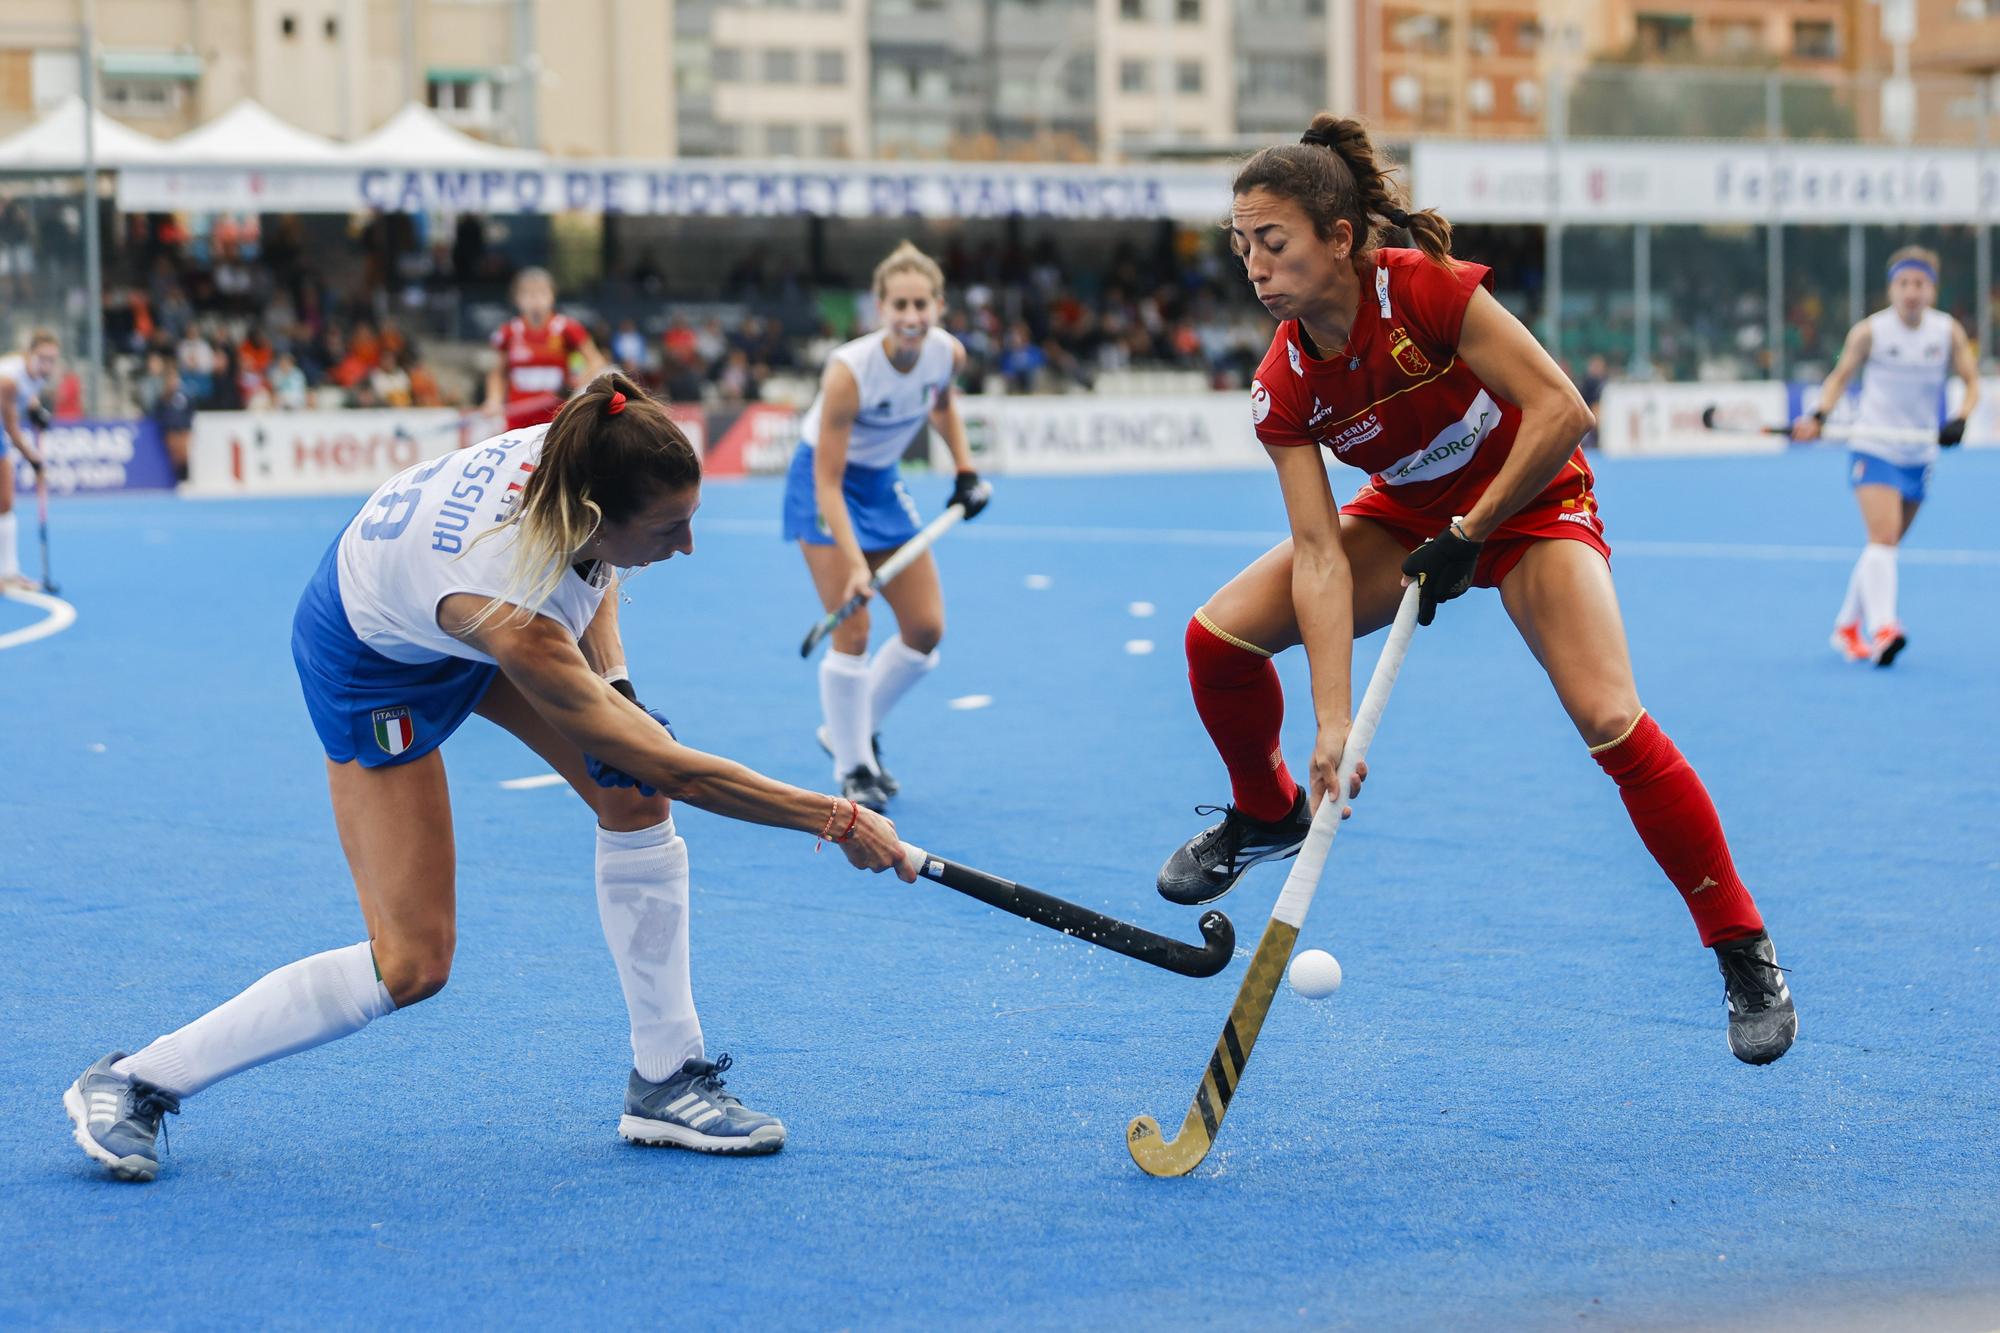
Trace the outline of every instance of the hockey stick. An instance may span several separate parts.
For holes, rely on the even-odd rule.
[[[413,431],[399,422],[393,431],[397,438],[413,441],[450,434],[458,436],[464,445],[487,437],[488,430],[493,435],[503,434],[515,428],[511,423],[514,419],[539,415],[547,409],[559,406],[563,400],[556,394],[544,394],[514,402],[498,413],[475,409],[460,413],[455,419],[421,427]]]
[[[1415,630],[1419,593],[1414,583],[1405,592],[1350,731],[1338,771],[1337,786],[1325,794],[1272,913],[1178,1136],[1165,1140],[1156,1119],[1141,1114],[1127,1125],[1127,1148],[1136,1164],[1150,1176],[1185,1176],[1203,1160],[1212,1145],[1275,995],[1318,883],[1340,822],[1344,795],[1350,789],[1352,776],[1366,755]]]
[[[1849,424],[1822,426],[1821,440],[1840,440],[1857,439],[1893,443],[1925,444],[1938,442],[1938,431],[1934,429]],[[1705,429],[1726,434],[1762,434],[1790,437],[1790,425],[1758,425],[1745,429],[1718,422],[1718,409],[1714,404],[1702,410],[1701,423]]]
[[[805,659],[839,625],[854,614],[867,600],[891,582],[953,526],[965,517],[963,505],[953,504],[906,542],[877,569],[865,595],[857,594],[841,606],[828,613],[808,631],[800,650],[800,656]]]
[[[1220,911],[1205,912],[1198,925],[1205,942],[1202,946],[1188,944],[1027,887],[929,854],[911,844],[903,843],[904,861],[922,877],[1015,915],[1086,942],[1184,976],[1209,977],[1221,972],[1233,958],[1235,935],[1231,921]]]
[[[49,501],[47,481],[43,471],[37,471],[36,484],[42,590],[49,595],[57,595],[60,589],[51,576],[49,532]]]

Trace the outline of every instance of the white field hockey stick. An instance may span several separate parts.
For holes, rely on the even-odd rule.
[[[1914,427],[1875,426],[1855,423],[1822,425],[1819,440],[1863,440],[1890,443],[1925,444],[1938,443],[1939,430]],[[1790,425],[1756,425],[1746,431],[1717,420],[1717,407],[1713,405],[1702,410],[1701,419],[1704,429],[1725,434],[1749,433],[1790,437]]]
[[[1168,1141],[1153,1116],[1141,1115],[1129,1122],[1126,1137],[1129,1154],[1142,1170],[1155,1177],[1186,1175],[1202,1161],[1211,1147],[1278,988],[1322,874],[1356,770],[1364,760],[1417,626],[1419,587],[1413,582],[1406,590],[1348,736],[1333,789],[1325,793],[1267,924],[1178,1136]]]
[[[965,517],[964,506],[954,503],[918,532],[878,567],[865,594],[856,594],[845,603],[827,614],[813,626],[802,643],[799,656],[806,658],[836,628],[930,548],[941,536]]]

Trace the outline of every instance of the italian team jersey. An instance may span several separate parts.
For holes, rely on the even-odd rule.
[[[1373,490],[1412,519],[1437,529],[1468,511],[1500,469],[1519,429],[1520,409],[1491,392],[1456,354],[1461,324],[1475,290],[1491,284],[1490,267],[1459,260],[1448,269],[1413,249],[1381,249],[1366,275],[1352,333],[1345,349],[1319,349],[1323,360],[1308,354],[1297,321],[1283,321],[1251,387],[1252,416],[1259,441],[1271,447],[1325,446],[1340,460],[1370,473]],[[1587,495],[1589,472],[1578,451],[1541,497],[1578,503],[1579,481]]]
[[[531,327],[518,315],[499,327],[492,336],[492,345],[503,357],[508,402],[546,395],[561,395],[568,386],[570,358],[588,342],[588,334],[581,324],[557,312],[543,325]]]

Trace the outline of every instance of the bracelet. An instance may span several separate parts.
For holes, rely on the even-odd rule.
[[[839,802],[841,798],[834,797],[830,799],[829,812],[825,822],[816,839],[815,852],[819,851],[821,846],[831,835],[831,831],[837,819]]]
[[[1824,425],[1828,416],[1828,412],[1822,409],[1815,409],[1810,415],[1819,425]]]
[[[843,844],[851,839],[858,819],[858,804],[850,799],[850,818],[846,827],[840,835],[831,839],[836,845]]]
[[[1466,533],[1462,526],[1463,516],[1458,516],[1453,518],[1448,526],[1448,532],[1462,541],[1474,544],[1479,544]]]

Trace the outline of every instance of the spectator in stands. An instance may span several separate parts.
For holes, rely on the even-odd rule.
[[[374,398],[381,406],[403,408],[413,406],[411,377],[395,352],[386,345],[382,345],[376,366],[370,375],[370,388]]]
[[[608,341],[614,359],[621,369],[634,376],[641,376],[648,368],[646,341],[633,319],[627,318],[620,322],[617,330]]]
[[[159,362],[160,378],[157,394],[147,414],[159,430],[177,479],[184,480],[188,477],[189,443],[195,407],[182,386],[178,364],[169,358]]]
[[[1010,393],[1022,394],[1034,392],[1037,378],[1048,361],[1040,346],[1035,343],[1027,323],[1017,321],[1008,331],[1006,346],[999,361],[999,370]]]
[[[302,410],[307,404],[308,383],[306,375],[295,357],[289,351],[277,355],[270,377],[272,399],[277,407],[283,410]]]
[[[401,363],[409,378],[412,402],[415,407],[436,407],[444,405],[444,396],[436,376],[417,354],[414,348],[405,348],[402,354]]]

